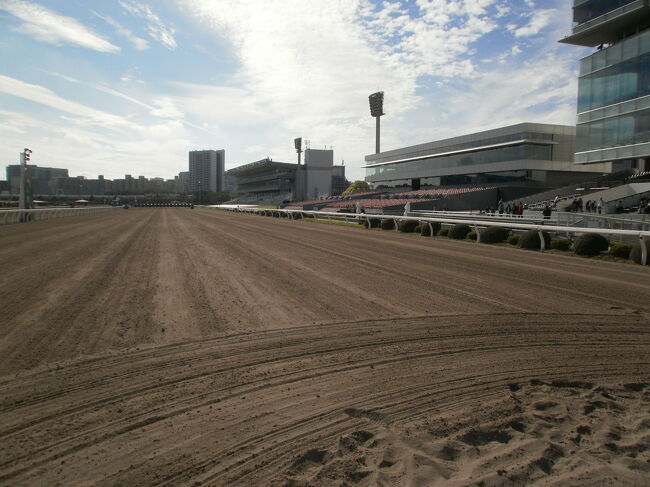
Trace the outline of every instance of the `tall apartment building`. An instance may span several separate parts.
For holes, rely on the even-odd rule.
[[[189,151],[189,187],[190,191],[206,190],[213,191],[224,191],[225,185],[225,150],[211,150]]]
[[[61,168],[42,167],[35,165],[27,165],[27,169],[31,175],[32,185],[32,190],[34,194],[50,194],[54,193],[51,186],[54,181],[58,178],[68,178],[68,170]],[[6,168],[6,176],[9,183],[11,194],[19,194],[21,172],[21,165],[8,165]]]
[[[573,0],[573,16],[574,26],[571,34],[559,42],[597,48],[594,53],[582,59],[580,63],[576,149],[575,162],[581,164],[600,162],[611,162],[611,172],[627,169],[650,170],[650,8],[648,0]]]

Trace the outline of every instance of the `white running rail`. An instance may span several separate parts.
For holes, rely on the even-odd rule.
[[[123,207],[101,206],[98,207],[62,208],[47,208],[25,209],[0,209],[0,225],[58,218],[73,216],[88,215],[121,209]]]
[[[545,231],[579,234],[590,233],[596,233],[604,235],[622,235],[638,237],[642,253],[641,263],[645,266],[648,261],[648,251],[646,239],[650,237],[650,231],[572,227],[544,224],[509,222],[485,221],[469,219],[468,220],[456,218],[386,215],[380,215],[360,213],[345,213],[312,211],[296,209],[289,210],[283,209],[274,209],[248,208],[241,207],[237,208],[224,208],[214,207],[218,209],[265,215],[284,214],[289,218],[293,220],[295,215],[312,215],[316,217],[344,217],[358,220],[362,218],[367,219],[393,220],[396,230],[398,226],[398,222],[410,220],[429,224],[430,228],[432,223],[436,222],[450,224],[467,224],[477,233],[477,242],[480,242],[480,230],[489,227],[502,227],[511,229],[532,230],[539,231],[541,245],[540,251],[545,251],[545,242],[541,232]]]

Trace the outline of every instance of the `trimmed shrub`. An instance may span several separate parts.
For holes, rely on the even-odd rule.
[[[418,225],[418,222],[414,220],[406,220],[398,222],[398,229],[400,232],[407,233],[411,233],[415,231],[415,227],[419,226]]]
[[[395,228],[393,219],[381,219],[380,227],[384,230],[391,230]]]
[[[445,228],[441,228],[438,233],[439,236],[447,237],[449,233],[450,229],[447,227],[443,227]]]
[[[571,248],[572,243],[570,239],[562,238],[552,238],[551,241],[551,249],[566,251],[570,250]]]
[[[630,258],[630,254],[633,248],[633,246],[629,244],[616,243],[612,243],[609,249],[608,254],[618,258],[628,259]],[[640,250],[640,245],[639,248]]]
[[[582,234],[575,239],[574,246],[574,252],[579,255],[588,256],[592,256],[600,254],[602,252],[607,251],[609,244],[608,240],[600,234],[588,233],[590,234]]]
[[[372,228],[376,228],[380,226],[381,222],[382,221],[378,218],[369,218],[370,227]]]
[[[304,216],[300,213],[293,213],[293,215],[292,215],[294,220],[298,219],[302,219],[303,217]]]
[[[526,249],[539,250],[541,246],[540,238],[537,230],[530,230],[520,235],[518,243],[518,247]],[[543,232],[543,235],[545,243],[545,248],[550,248],[550,237],[547,232]]]
[[[431,236],[431,229],[428,222],[425,222],[421,224],[420,233],[421,236]],[[432,221],[431,226],[433,229],[433,236],[437,235],[439,232],[441,228],[441,226],[440,222],[433,222]]]
[[[468,233],[467,234],[465,238],[469,240],[477,241],[477,235],[476,231],[473,230]]]
[[[519,234],[513,234],[509,236],[508,237],[506,240],[508,244],[517,246],[521,235]]]
[[[480,231],[480,239],[481,243],[490,244],[499,243],[503,242],[508,238],[510,231],[509,229],[501,227],[489,227]]]
[[[413,230],[414,234],[415,233],[421,234],[422,228],[421,230],[422,225],[420,224],[418,224]]]
[[[465,239],[467,235],[471,230],[468,224],[456,224],[450,229],[448,233],[448,237],[454,239]]]
[[[641,264],[641,261],[642,253],[640,245],[633,245],[631,250],[630,253],[629,258],[638,264]],[[645,238],[646,244],[646,248],[650,249],[650,238]],[[647,265],[650,264],[650,259],[648,259]]]

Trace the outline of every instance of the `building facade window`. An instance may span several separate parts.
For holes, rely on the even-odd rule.
[[[366,168],[366,177],[393,174],[397,177],[401,174],[419,174],[425,177],[427,170],[433,171],[441,169],[453,168],[466,166],[488,164],[520,160],[552,160],[552,149],[551,145],[523,143],[518,145],[483,150],[446,156],[434,157],[413,161],[390,164]]]
[[[574,7],[574,15],[573,17],[574,25],[579,25],[594,19],[628,4],[632,3],[636,0],[589,0]]]
[[[618,117],[614,117],[583,124],[577,126],[577,137],[576,146],[577,152],[581,152],[650,142],[650,108]]]
[[[580,113],[629,100],[643,96],[650,95],[650,51],[640,56],[633,58],[594,72],[579,79],[578,112]]]

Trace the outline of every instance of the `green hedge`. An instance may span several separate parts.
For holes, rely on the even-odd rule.
[[[572,250],[571,249],[572,243],[570,239],[564,238],[552,238],[551,241],[551,249],[566,251]]]
[[[439,236],[447,237],[449,233],[450,229],[446,227],[442,228],[441,228],[438,233]]]
[[[429,224],[429,222],[423,222],[421,225],[420,231],[420,235],[425,236],[431,236],[431,230]],[[441,226],[440,222],[431,222],[431,226],[433,229],[433,236],[437,235],[439,232],[441,228]]]
[[[592,233],[579,235],[575,240],[573,247],[576,254],[586,256],[593,256],[601,253],[607,251],[609,244],[608,240],[600,234]]]
[[[540,238],[537,230],[529,230],[521,235],[518,242],[518,247],[526,249],[539,250],[541,246]],[[550,248],[550,237],[547,232],[543,232],[543,235],[545,243],[545,248]]]
[[[480,231],[480,243],[491,244],[504,242],[508,237],[511,230],[506,228],[500,227],[489,227]]]
[[[406,233],[410,233],[414,232],[416,227],[418,226],[418,222],[414,220],[406,220],[398,222],[398,230],[401,232]]]
[[[612,243],[609,249],[608,254],[618,258],[628,259],[630,258],[630,254],[633,248],[633,246],[629,244],[616,243]],[[640,245],[639,248],[640,250]]]
[[[520,239],[521,234],[513,234],[509,236],[508,237],[506,240],[508,244],[517,246]]]
[[[381,222],[380,227],[384,230],[391,230],[395,228],[393,219],[382,219]]]
[[[465,238],[469,240],[477,241],[477,232],[473,230],[468,233],[467,234]]]
[[[448,233],[448,237],[454,239],[461,239],[459,240],[465,239],[467,235],[471,230],[468,224],[456,224],[450,229]]]

